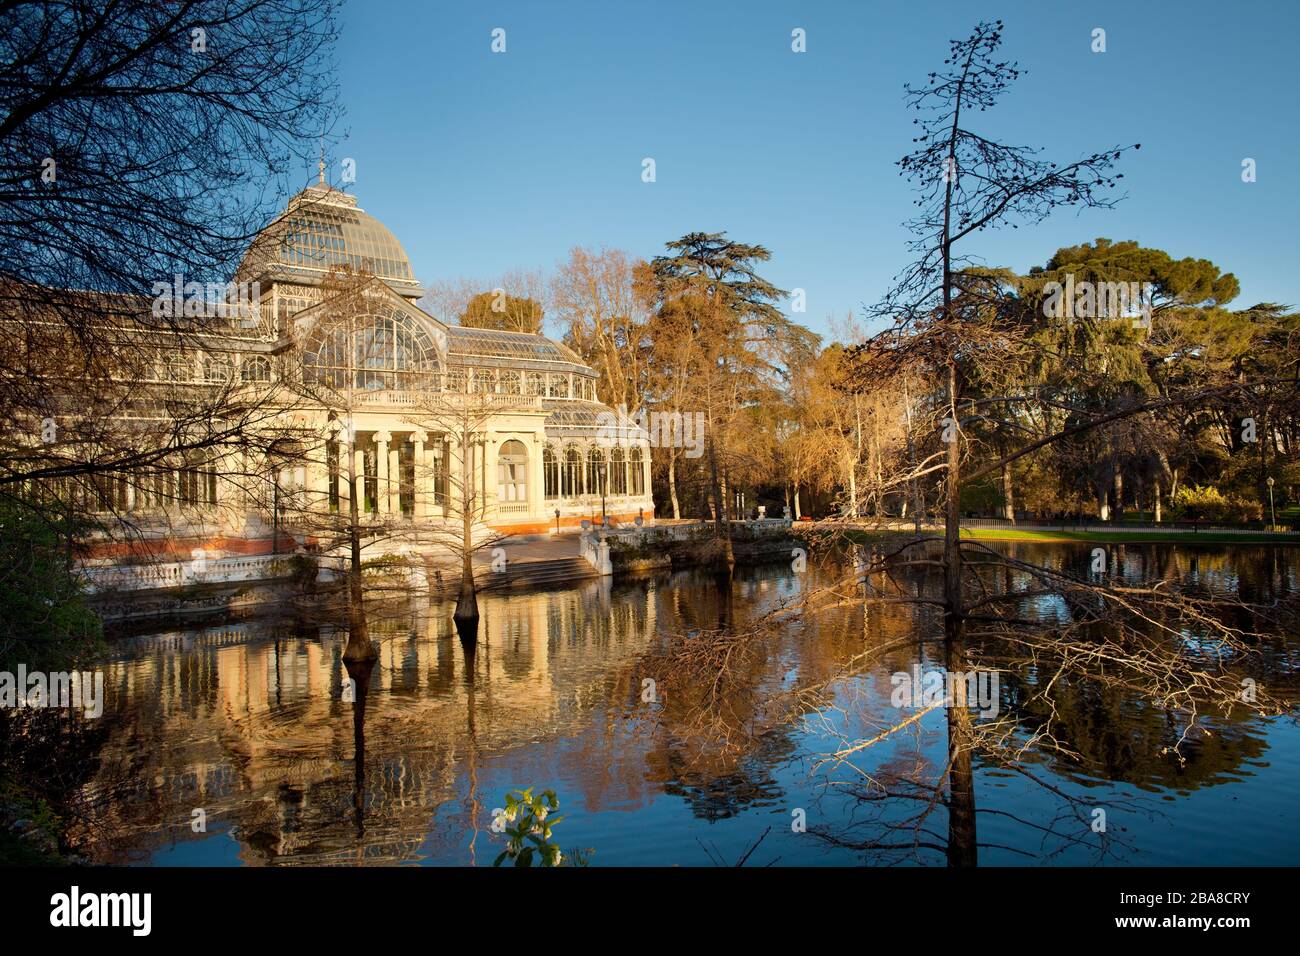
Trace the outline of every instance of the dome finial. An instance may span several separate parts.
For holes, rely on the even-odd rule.
[[[319,181],[321,185],[326,185],[326,177],[325,173],[326,167],[323,143],[323,135],[321,138],[320,153],[320,157],[318,165],[319,171]]]

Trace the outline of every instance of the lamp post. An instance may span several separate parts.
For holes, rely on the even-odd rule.
[[[560,525],[560,511],[558,508],[555,510],[556,528],[556,534],[559,535]]]
[[[1273,486],[1275,482],[1273,477],[1270,476],[1266,478],[1266,484],[1268,488],[1270,507],[1270,517],[1271,515],[1270,526],[1271,531],[1276,527],[1276,518],[1274,504]]]

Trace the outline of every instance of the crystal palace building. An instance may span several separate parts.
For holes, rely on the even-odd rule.
[[[599,402],[596,373],[566,346],[539,334],[464,327],[442,321],[417,305],[425,294],[400,243],[382,223],[359,208],[355,197],[327,185],[322,179],[293,197],[287,208],[251,245],[235,278],[240,287],[257,290],[250,316],[226,322],[197,345],[188,337],[163,346],[158,375],[176,387],[228,384],[236,390],[292,393],[268,425],[281,434],[282,451],[255,462],[246,447],[139,480],[126,480],[106,495],[112,510],[132,517],[132,525],[148,529],[151,513],[171,553],[257,554],[269,549],[275,528],[306,536],[314,516],[348,515],[354,486],[363,520],[417,531],[460,524],[463,475],[473,483],[475,525],[501,533],[544,533],[604,519],[615,525],[653,518],[648,434]],[[340,266],[354,276],[346,294],[339,293]],[[265,470],[274,481],[257,484],[246,479]],[[106,559],[118,546],[105,542],[98,554]]]

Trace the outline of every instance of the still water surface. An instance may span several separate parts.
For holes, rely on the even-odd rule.
[[[864,621],[860,607],[789,620],[752,649],[720,725],[702,729],[682,691],[649,694],[665,635],[745,625],[796,597],[825,571],[798,574],[781,564],[737,569],[729,587],[704,572],[682,572],[539,593],[483,596],[480,643],[468,654],[451,626],[450,607],[414,597],[378,615],[371,629],[381,654],[369,680],[363,716],[348,698],[341,631],[296,621],[243,622],[117,637],[105,671],[106,707],[80,840],[93,862],[167,865],[490,864],[505,844],[491,829],[492,813],[512,788],[554,789],[565,818],[554,831],[562,848],[590,850],[590,865],[732,865],[748,854],[746,865],[944,864],[934,850],[866,851],[836,844],[836,838],[864,836],[902,806],[866,806],[848,788],[858,774],[824,763],[824,756],[889,710],[890,675],[927,661],[908,645],[863,655],[923,625],[903,609]],[[975,763],[981,864],[1293,865],[1300,862],[1300,731],[1292,718],[1217,717],[1182,762],[1163,750],[1178,738],[1179,720],[1139,702],[1080,696],[1068,719],[1078,760],[1025,756],[1038,780],[1110,809],[1111,845],[1046,838],[1042,829],[1061,819],[1060,799],[1020,774]],[[1180,579],[1261,599],[1296,593],[1300,568],[1296,549],[1126,547],[1119,571],[1132,579]],[[870,750],[858,768],[943,765],[945,719],[940,711]],[[1087,549],[1066,545],[1011,545],[1022,557],[1072,566],[1087,562]],[[1295,682],[1296,638],[1290,635],[1277,653],[1277,681]],[[206,832],[193,832],[197,809],[206,815]],[[794,832],[800,810],[809,832]]]

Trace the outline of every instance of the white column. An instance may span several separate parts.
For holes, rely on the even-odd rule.
[[[432,516],[445,516],[446,503],[439,503],[437,492],[439,478],[444,468],[450,466],[450,458],[444,463],[443,456],[446,447],[444,438],[439,435],[434,435],[429,447],[426,449],[427,463],[432,478],[429,493],[430,506],[427,512]]]
[[[430,478],[425,459],[425,443],[427,439],[426,433],[422,431],[417,431],[412,433],[410,441],[413,446],[413,517],[418,519],[424,517],[426,513],[425,501],[430,482]]]
[[[467,451],[458,443],[457,436],[452,435],[447,445],[449,483],[448,484],[448,513],[454,517],[458,517],[464,498],[464,491],[462,487],[462,481],[463,457]]]
[[[348,514],[350,510],[348,481],[351,450],[345,439],[347,435],[340,429],[334,435],[337,451],[337,483],[340,514]],[[327,483],[328,481],[328,464],[327,466]]]
[[[388,491],[389,509],[392,514],[397,515],[401,513],[400,489],[402,476],[400,458],[400,444],[394,441],[389,448],[389,474],[390,478]]]
[[[641,484],[641,495],[653,499],[654,495],[650,493],[650,446],[646,445],[641,451],[641,471],[642,475]]]
[[[483,438],[479,437],[471,440],[467,453],[469,457],[470,469],[470,477],[473,488],[475,518],[481,521],[485,515],[486,507],[486,500],[484,488],[482,463],[483,457]]]
[[[485,435],[479,439],[476,449],[482,509],[485,515],[488,507],[495,496],[495,489],[494,482],[490,483],[487,464],[488,458],[488,439]]]
[[[359,516],[364,516],[366,512],[365,471],[365,451],[358,447],[352,452],[355,472],[357,479],[358,510]]]
[[[337,421],[332,421],[326,425],[326,442],[333,442],[336,452],[337,485],[339,514],[348,513],[347,500],[347,461],[344,457],[349,453],[344,431]],[[329,512],[330,456],[328,443],[323,450],[324,464],[325,497],[323,510]]]
[[[388,445],[392,435],[386,431],[382,431],[375,434],[376,449],[377,495],[377,508],[380,514],[386,514],[390,512],[389,499],[389,458]]]
[[[543,455],[545,446],[544,435],[534,434],[531,444],[529,463],[527,471],[528,495],[528,514],[532,517],[548,517],[545,512]]]
[[[499,439],[494,438],[483,441],[483,470],[485,486],[485,503],[491,510],[491,515],[495,517],[499,506],[497,490],[497,454]]]

